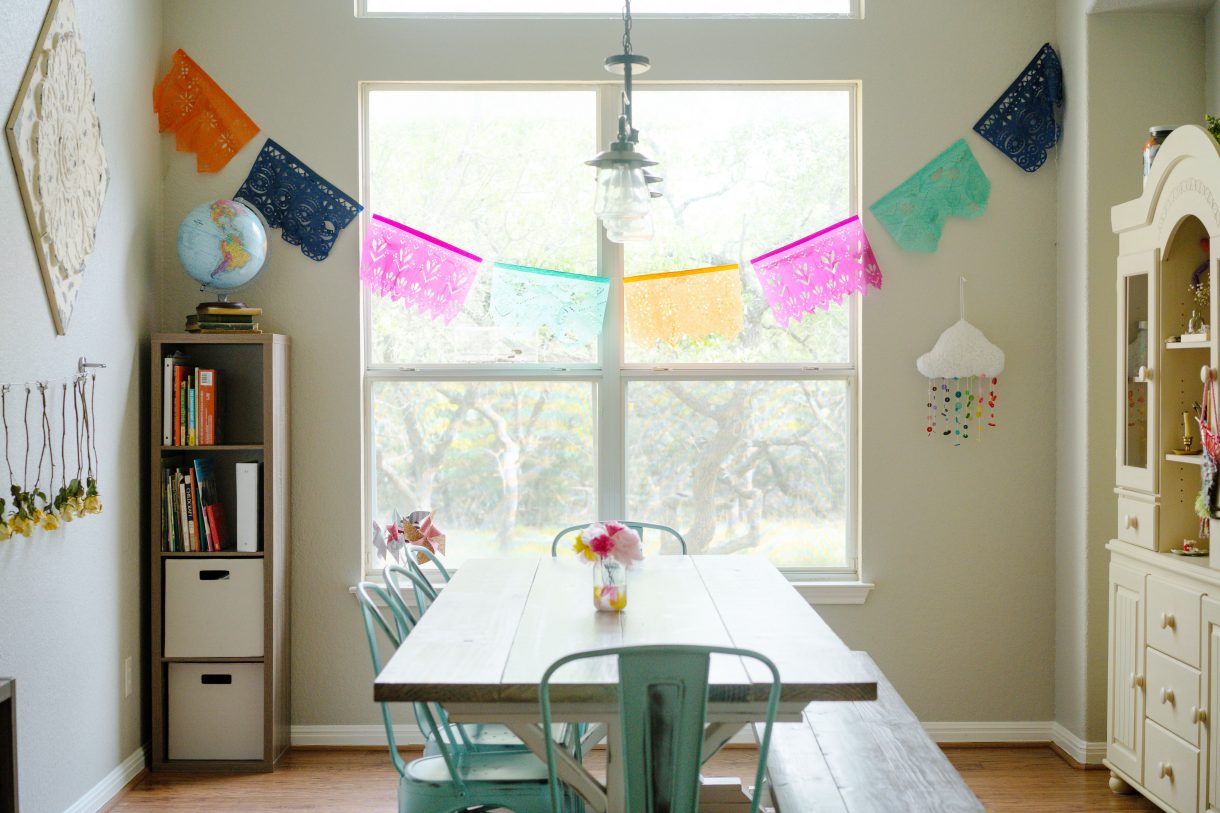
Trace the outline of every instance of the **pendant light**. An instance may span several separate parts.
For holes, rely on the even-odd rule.
[[[660,193],[650,190],[649,185],[660,182],[660,178],[645,172],[644,168],[657,165],[636,150],[639,134],[632,124],[632,76],[648,71],[650,63],[647,57],[633,53],[631,39],[632,20],[629,0],[625,0],[624,13],[623,53],[608,56],[603,65],[608,72],[623,76],[622,109],[619,117],[617,138],[610,148],[586,163],[597,168],[595,213],[601,220],[611,241],[620,243],[633,240],[647,240],[652,238],[651,198],[660,197]]]

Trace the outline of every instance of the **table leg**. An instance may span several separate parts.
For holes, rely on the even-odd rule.
[[[738,722],[712,722],[705,727],[701,764],[705,763],[746,726]]]
[[[621,807],[613,809],[609,806],[609,793],[607,787],[601,785],[572,755],[562,748],[555,748],[555,754],[558,777],[574,789],[587,802],[592,813],[623,813]],[[534,753],[542,760],[546,761],[546,737],[539,724],[523,722],[506,722],[507,727]]]

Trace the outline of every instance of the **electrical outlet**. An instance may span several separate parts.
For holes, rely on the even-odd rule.
[[[129,699],[133,690],[133,671],[132,656],[126,656],[124,663],[124,697]]]

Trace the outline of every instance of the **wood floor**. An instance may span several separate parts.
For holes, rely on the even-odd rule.
[[[151,811],[191,811],[195,813],[260,813],[267,811],[328,811],[332,813],[394,812],[397,778],[384,751],[338,750],[296,750],[287,754],[276,773],[230,776],[156,774],[148,776],[114,807],[111,813],[147,813]],[[1138,796],[1117,796],[1108,791],[1106,770],[1073,770],[1048,748],[946,748],[946,753],[990,813],[1066,813],[1102,811],[1158,811],[1154,805]],[[706,773],[711,776],[752,776],[754,749],[728,749],[715,757]]]

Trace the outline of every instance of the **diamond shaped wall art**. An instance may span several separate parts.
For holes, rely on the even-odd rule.
[[[94,86],[86,62],[72,0],[52,0],[7,124],[6,132],[57,334],[64,336],[81,283],[86,258],[92,252],[109,176],[95,100]]]

